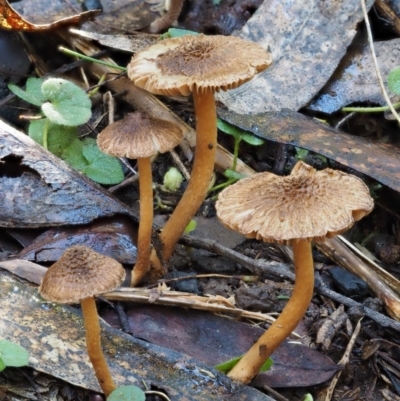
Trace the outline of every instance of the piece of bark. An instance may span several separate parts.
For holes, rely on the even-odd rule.
[[[68,166],[65,162],[55,156],[36,143],[26,135],[13,128],[0,120],[0,205],[0,227],[17,228],[31,228],[86,224],[96,219],[120,214],[128,216],[134,221],[138,221],[138,217],[133,210],[124,205],[103,188],[82,174]]]

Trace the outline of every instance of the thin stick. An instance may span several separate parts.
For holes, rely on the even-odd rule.
[[[378,64],[373,43],[372,33],[368,16],[364,0],[360,0],[364,18],[365,20],[368,35],[368,39],[370,46],[375,69],[380,87],[383,95],[391,111],[396,118],[400,124],[400,117],[397,113],[393,106],[384,86],[383,81]]]

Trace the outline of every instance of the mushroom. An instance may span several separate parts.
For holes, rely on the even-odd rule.
[[[105,395],[108,396],[116,387],[109,370],[108,366],[101,348],[100,327],[94,296],[116,289],[123,281],[125,277],[125,271],[121,264],[113,259],[97,253],[86,247],[78,245],[68,248],[57,262],[48,269],[42,280],[39,291],[43,298],[52,302],[67,304],[80,302],[83,316],[88,354],[99,383]]]
[[[213,173],[217,143],[217,119],[214,92],[235,88],[249,80],[257,73],[266,69],[271,63],[271,56],[258,44],[235,37],[197,35],[193,36],[188,35],[182,37],[166,39],[135,55],[127,68],[129,78],[138,86],[154,94],[174,96],[179,95],[187,96],[192,92],[196,118],[196,148],[190,181],[184,194],[162,231],[160,238],[163,244],[163,255],[164,262],[169,259],[177,242],[188,224],[197,211],[206,196],[208,187]],[[160,263],[153,250],[151,261],[154,266]]]
[[[165,30],[171,26],[178,18],[182,9],[183,4],[183,0],[171,0],[168,8],[166,14],[152,22],[148,28],[148,33],[159,33]]]
[[[246,384],[257,375],[262,365],[275,350],[296,327],[305,313],[313,295],[314,279],[313,262],[311,248],[311,241],[321,241],[326,237],[332,237],[345,231],[373,209],[373,200],[369,194],[369,190],[362,180],[352,175],[330,169],[319,171],[302,162],[298,162],[289,176],[282,177],[269,173],[260,173],[232,185],[220,193],[216,204],[217,216],[224,225],[243,234],[247,237],[260,239],[264,241],[292,245],[296,278],[292,296],[279,317],[246,353],[227,375]]]
[[[138,285],[148,272],[150,264],[150,254],[151,236],[153,220],[153,195],[151,161],[151,156],[169,151],[179,144],[183,138],[184,134],[180,127],[171,122],[152,117],[142,112],[130,113],[123,119],[109,125],[98,135],[97,142],[99,147],[103,152],[119,157],[125,157],[137,160],[139,175],[140,199],[140,218],[138,236],[138,254],[135,266],[132,271],[131,282],[132,287]]]

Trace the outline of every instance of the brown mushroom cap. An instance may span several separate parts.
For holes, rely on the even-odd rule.
[[[67,249],[58,261],[51,266],[45,274],[39,287],[39,291],[44,298],[50,301],[60,303],[78,303],[83,299],[111,291],[120,286],[125,277],[125,271],[121,264],[113,259],[100,254],[84,246],[74,246]]]
[[[188,35],[182,37],[166,39],[135,55],[127,68],[129,78],[138,86],[152,93],[172,96],[181,95],[188,95],[195,90],[199,92],[226,90],[234,88],[251,79],[254,75],[268,67],[271,63],[271,56],[261,47],[255,43],[232,36],[222,36]]]
[[[319,171],[302,162],[298,162],[289,176],[282,177],[269,173],[260,173],[232,185],[221,192],[216,203],[217,215],[224,225],[245,235],[249,238],[262,239],[267,242],[288,243],[295,239],[318,240],[344,232],[373,209],[373,200],[369,194],[368,187],[357,177],[338,171],[330,169]]]
[[[97,142],[100,149],[104,152],[114,156],[134,159],[153,156],[159,152],[163,153],[171,150],[181,142],[184,136],[183,132],[179,126],[171,122],[152,117],[142,112],[129,113],[125,118],[107,126],[98,136]]]

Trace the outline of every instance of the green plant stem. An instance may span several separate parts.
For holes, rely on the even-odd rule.
[[[238,181],[238,179],[234,178],[229,178],[226,182],[219,184],[211,188],[209,191],[210,192],[225,188],[226,187]]]
[[[381,112],[388,111],[390,110],[389,106],[383,106],[381,107],[345,107],[341,109],[341,111],[346,112]],[[393,106],[395,109],[400,107],[400,102],[396,102],[398,103],[394,103]]]
[[[238,157],[239,147],[240,143],[242,139],[239,137],[235,137],[234,146],[233,158],[232,169],[234,171],[236,171]]]
[[[42,136],[43,142],[43,147],[46,149],[48,149],[48,133],[49,121],[47,118],[45,125],[44,124],[43,138]]]
[[[122,71],[126,71],[126,67],[119,66],[119,65],[102,61],[71,50],[62,46],[59,46],[58,50],[67,55],[76,57],[84,60],[89,61],[105,66],[118,69]]]

